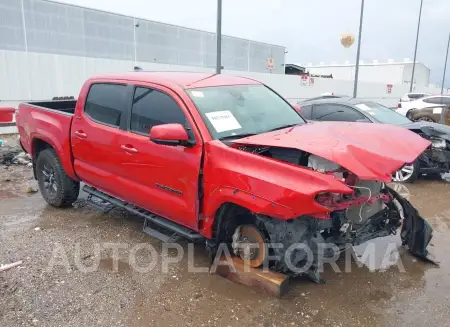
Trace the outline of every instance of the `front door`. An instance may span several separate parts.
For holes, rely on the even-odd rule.
[[[192,130],[195,126],[184,104],[174,92],[161,86],[146,84],[134,88],[131,110],[127,124],[128,132],[120,137],[120,145],[122,149],[121,159],[123,171],[121,173],[122,183],[128,191],[127,200],[157,214],[193,229],[198,229],[198,209],[199,179],[202,151],[202,144],[197,130]],[[154,125],[177,123],[184,125],[195,145],[190,147],[158,145],[152,142],[149,137],[150,130]]]

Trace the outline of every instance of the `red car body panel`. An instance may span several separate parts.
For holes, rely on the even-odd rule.
[[[197,231],[208,238],[212,237],[212,228],[217,211],[224,203],[233,203],[245,207],[251,211],[285,220],[307,215],[325,218],[330,210],[315,202],[315,197],[319,192],[353,193],[352,189],[331,175],[236,149],[237,144],[249,144],[300,149],[337,163],[364,179],[390,180],[390,174],[406,162],[411,162],[430,144],[414,133],[387,125],[375,124],[341,124],[315,123],[238,140],[234,146],[228,146],[217,140],[213,140],[200,114],[184,89],[224,85],[261,84],[255,81],[234,76],[187,73],[147,73],[141,72],[120,75],[104,76],[88,80],[81,90],[73,116],[25,104],[20,104],[17,122],[23,146],[30,154],[34,154],[33,144],[37,139],[46,142],[55,149],[67,174],[74,179],[83,181],[105,192]],[[150,141],[149,136],[135,133],[95,122],[83,113],[90,85],[101,82],[115,83],[154,88],[171,96],[183,111],[192,130],[196,143],[193,147],[159,145]],[[393,144],[389,139],[402,140],[405,145]]]
[[[345,123],[322,122],[311,124],[306,124],[274,132],[261,134],[237,140],[236,144],[249,145],[257,145],[298,149],[318,156],[340,165],[357,175],[362,180],[376,180],[390,182],[392,172],[397,170],[407,163],[413,162],[431,143],[418,135],[411,135],[410,131],[393,125],[383,124],[379,126],[374,124],[356,123]]]
[[[33,157],[34,155],[34,142],[39,139],[51,145],[57,152],[62,165],[68,176],[78,181],[73,165],[73,160],[70,141],[70,133],[72,120],[72,116],[68,115],[64,115],[50,110],[45,111],[26,104],[20,104],[16,116],[16,122],[21,139],[21,142],[26,151]]]

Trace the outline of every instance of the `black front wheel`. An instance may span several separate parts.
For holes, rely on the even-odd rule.
[[[36,164],[36,174],[40,191],[46,202],[55,207],[66,207],[71,205],[78,198],[80,186],[79,182],[73,180],[66,174],[56,153],[53,149],[46,149],[39,153]]]

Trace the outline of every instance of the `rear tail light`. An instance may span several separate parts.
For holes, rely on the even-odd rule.
[[[397,108],[401,108],[402,106],[401,102],[399,102]]]

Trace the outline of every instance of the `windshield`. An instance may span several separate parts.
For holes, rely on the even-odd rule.
[[[378,121],[382,123],[397,125],[402,125],[411,123],[411,121],[407,118],[398,113],[393,110],[378,103],[372,102],[367,102],[354,105],[361,110],[366,114],[371,116]]]
[[[261,133],[305,123],[299,114],[282,98],[268,88],[263,85],[233,85],[231,86],[222,86],[192,89],[186,91],[195,104],[214,139],[237,138]]]

